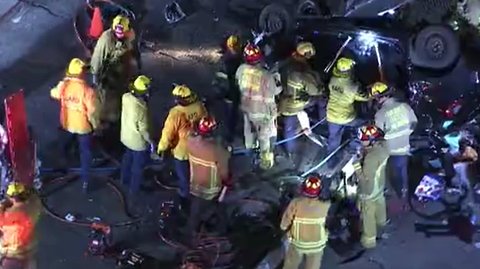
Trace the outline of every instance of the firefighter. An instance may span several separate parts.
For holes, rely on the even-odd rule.
[[[106,30],[99,38],[93,52],[91,60],[91,71],[93,75],[94,84],[97,85],[102,103],[101,121],[104,129],[107,129],[117,124],[120,118],[121,100],[122,95],[128,87],[128,82],[130,78],[132,63],[135,47],[135,33],[131,27],[129,18],[119,15],[114,18],[111,29]],[[140,64],[139,58],[136,64]]]
[[[198,121],[207,115],[207,111],[205,107],[194,92],[185,85],[176,85],[172,92],[177,105],[170,109],[169,113],[165,121],[160,140],[157,149],[157,154],[163,156],[164,151],[171,150],[174,160],[174,168],[179,181],[179,194],[184,204],[188,200],[190,175],[187,146],[187,139],[189,135],[193,130]]]
[[[121,142],[126,148],[123,156],[122,163],[121,180],[123,184],[129,186],[129,192],[132,197],[137,193],[143,180],[143,173],[144,167],[149,157],[149,153],[155,152],[154,147],[154,143],[149,134],[149,126],[147,102],[149,97],[149,90],[151,82],[150,78],[140,74],[131,85],[131,91],[123,95],[122,100],[121,129]]]
[[[8,185],[6,193],[6,198],[0,206],[0,232],[1,236],[0,261],[1,268],[8,269],[32,269],[36,268],[36,249],[37,251],[35,229],[42,210],[40,199],[34,193],[21,183],[13,182]]]
[[[306,115],[305,109],[308,105],[322,94],[319,83],[319,79],[315,75],[311,69],[308,60],[315,55],[315,49],[312,43],[308,42],[302,42],[297,45],[296,50],[292,57],[291,61],[284,72],[286,80],[286,84],[283,91],[280,96],[279,109],[280,114],[283,116],[284,122],[283,134],[285,139],[295,136],[297,131],[298,118],[300,113]],[[295,140],[286,142],[286,149],[290,159],[295,152]],[[311,132],[309,126],[305,126],[308,128],[302,128],[304,132]]]
[[[385,228],[387,221],[386,205],[384,193],[386,172],[386,166],[389,155],[388,150],[383,139],[383,132],[376,125],[367,125],[360,128],[358,132],[358,137],[362,144],[362,150],[359,158],[354,164],[355,172],[358,179],[359,207],[361,214],[363,232],[361,236],[361,243],[363,247],[368,249],[376,247],[376,240],[379,228],[381,229]]]
[[[270,169],[274,164],[274,144],[276,140],[277,132],[276,124],[277,110],[275,100],[275,96],[281,93],[281,85],[276,79],[274,75],[270,73],[262,66],[263,56],[258,46],[248,44],[244,50],[243,56],[246,63],[242,64],[238,69],[235,76],[241,95],[240,107],[244,115],[244,130],[245,146],[248,150],[256,148],[258,142],[260,149],[260,168],[265,169]]]
[[[328,86],[329,92],[329,99],[327,105],[327,114],[328,130],[329,134],[328,139],[328,152],[330,153],[340,146],[345,127],[354,127],[359,125],[360,121],[357,117],[354,105],[354,101],[369,101],[368,97],[359,92],[360,86],[354,79],[354,73],[355,61],[349,58],[341,57],[337,62],[333,70],[333,75]]]
[[[67,69],[65,78],[54,88],[50,92],[51,97],[59,101],[61,106],[60,111],[60,121],[61,127],[68,138],[64,148],[66,156],[73,139],[77,138],[80,152],[81,172],[81,177],[83,184],[83,191],[87,192],[90,173],[89,172],[92,160],[91,143],[93,132],[98,128],[98,99],[94,90],[87,83],[85,79],[86,73],[86,64],[78,58],[73,58]]]
[[[316,269],[320,268],[324,250],[328,240],[328,232],[326,228],[326,219],[331,205],[328,200],[319,199],[322,188],[322,182],[320,178],[317,174],[311,174],[304,182],[302,186],[302,191],[303,197],[296,198],[291,201],[282,217],[281,224],[281,228],[284,232],[288,232],[289,244],[284,263],[283,269],[298,269],[304,257],[306,258],[305,265],[305,269]]]
[[[235,74],[238,68],[243,62],[242,54],[241,50],[242,46],[239,36],[235,35],[230,35],[223,44],[222,49],[222,72],[217,72],[217,79],[221,79],[225,81],[227,92],[225,100],[226,104],[227,142],[233,143],[235,136],[235,129],[237,125],[240,99],[240,93],[235,80]]]
[[[223,186],[230,186],[231,176],[229,170],[229,165],[230,153],[224,145],[214,135],[214,131],[218,125],[213,117],[204,117],[199,122],[194,133],[188,138],[187,147],[190,165],[190,189],[191,197],[190,216],[188,220],[188,229],[192,236],[198,231],[200,224],[208,219],[217,212],[217,200]]]
[[[410,152],[410,136],[415,128],[417,123],[417,118],[412,108],[406,103],[397,101],[393,96],[393,88],[382,82],[376,82],[371,86],[370,93],[375,99],[381,107],[375,114],[375,125],[385,132],[384,138],[386,142],[386,146],[390,154],[389,163],[389,167],[391,178],[391,183],[399,197],[406,199],[408,188],[408,163]]]

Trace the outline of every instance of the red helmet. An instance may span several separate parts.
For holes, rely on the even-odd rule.
[[[200,135],[207,135],[211,133],[217,126],[217,122],[216,121],[213,117],[209,116],[205,117],[204,117],[199,121],[197,130]]]
[[[319,176],[317,175],[311,175],[303,182],[302,191],[305,196],[314,198],[319,196],[320,193],[322,189],[322,182]]]
[[[248,64],[256,64],[261,61],[261,60],[263,57],[263,55],[259,47],[253,44],[247,44],[245,48],[243,53],[244,59]]]
[[[382,130],[376,126],[374,125],[366,125],[364,126],[359,128],[358,131],[358,139],[361,141],[374,141],[383,138],[384,134]]]

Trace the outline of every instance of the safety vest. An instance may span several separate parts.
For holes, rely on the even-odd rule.
[[[281,92],[281,87],[277,87],[275,80],[271,74],[260,66],[255,66],[246,64],[242,64],[238,69],[236,73],[236,78],[241,95],[241,108],[244,112],[249,114],[250,119],[272,117],[276,116],[277,112],[275,100],[275,95]]]
[[[60,123],[64,130],[72,133],[81,134],[91,133],[97,124],[97,98],[94,90],[82,79],[67,77],[59,83],[56,87],[51,90],[51,97],[60,101]]]
[[[171,109],[165,121],[158,147],[158,151],[165,151],[171,148],[173,157],[179,160],[188,160],[187,143],[187,139],[196,123],[203,117],[207,115],[206,107],[199,101],[186,106],[177,105]]]
[[[329,84],[329,99],[327,105],[327,121],[332,123],[339,124],[348,124],[356,118],[356,112],[354,106],[354,101],[366,101],[369,99],[358,92],[359,88],[359,85],[355,83],[348,78],[333,77]]]

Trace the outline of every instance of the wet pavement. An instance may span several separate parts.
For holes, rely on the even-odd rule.
[[[7,34],[0,38],[1,55],[11,54],[12,57],[1,58],[0,66],[9,66],[0,72],[0,83],[5,86],[0,95],[4,97],[7,93],[19,88],[24,88],[27,95],[27,107],[28,119],[34,130],[45,166],[52,166],[59,157],[52,148],[58,141],[57,129],[58,104],[49,98],[48,91],[62,76],[63,71],[70,58],[84,55],[82,49],[75,38],[70,21],[43,13],[37,8],[26,13],[27,24],[0,23],[0,29]],[[428,238],[414,232],[414,221],[419,219],[412,214],[400,212],[396,206],[390,205],[394,230],[391,238],[381,243],[377,249],[355,261],[344,265],[337,264],[343,259],[329,249],[325,252],[323,268],[368,269],[384,268],[391,269],[459,269],[476,269],[480,263],[480,252],[452,237],[438,237]],[[168,39],[170,44],[177,39],[184,40],[180,50],[167,50],[170,46],[164,45],[165,52],[177,54],[176,59],[148,52],[144,53],[144,73],[154,78],[154,90],[150,106],[152,111],[153,133],[158,136],[168,109],[172,103],[170,92],[172,83],[185,83],[204,96],[212,96],[211,81],[215,67],[208,58],[217,42],[200,34],[194,41],[188,39],[186,34],[172,33]],[[40,223],[39,269],[89,268],[94,269],[113,268],[113,262],[94,257],[85,257],[89,229],[60,222],[44,214]],[[75,182],[51,194],[46,201],[61,217],[70,212],[80,219],[97,217],[110,222],[119,222],[127,219],[118,196],[105,183],[105,179],[100,177],[94,180],[96,186],[89,196],[80,193],[80,184]],[[251,172],[251,160],[244,156],[234,157],[235,177],[239,182],[239,188],[259,196],[271,197],[278,189],[277,176],[291,171],[291,165],[287,160],[279,158],[280,165],[270,172],[262,175]],[[114,231],[116,239],[126,242],[126,246],[138,248],[163,262],[158,268],[176,268],[168,264],[177,257],[178,251],[165,244],[156,236],[154,226],[139,230],[134,227],[120,228]],[[313,146],[312,142],[302,138],[304,157],[302,171],[321,160],[321,149]],[[48,32],[19,40],[14,31],[33,31],[31,26],[35,18],[43,18],[37,25],[49,24]],[[170,192],[158,188],[144,194],[152,207],[174,195]],[[191,18],[189,24],[197,24],[208,16],[208,10]],[[210,107],[214,114],[222,115],[219,101],[212,101]],[[4,49],[7,44],[18,46],[18,55],[14,57],[15,51]],[[221,37],[226,30],[222,28],[215,31],[216,36]],[[152,26],[151,33],[165,31]],[[210,28],[191,30],[208,32],[214,24]],[[237,137],[237,146],[241,146],[241,138]],[[47,191],[57,186],[49,184]],[[228,194],[233,198],[239,191]],[[189,29],[188,24],[179,28]],[[194,52],[203,55],[193,57]],[[197,45],[203,43],[203,47],[199,49]]]

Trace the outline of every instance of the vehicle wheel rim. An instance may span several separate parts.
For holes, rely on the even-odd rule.
[[[430,58],[438,59],[443,57],[444,54],[446,50],[446,43],[444,39],[439,35],[432,35],[431,37],[426,40],[425,44],[426,52]]]
[[[266,18],[266,28],[265,30],[269,33],[274,34],[272,33],[277,33],[282,31],[284,23],[279,14],[272,14]]]
[[[298,11],[298,15],[308,16],[319,15],[320,15],[320,12],[314,3],[310,1],[306,1],[299,6]]]

